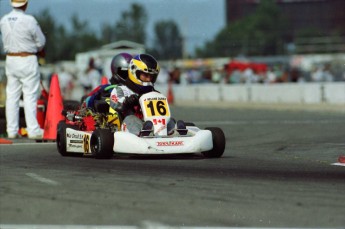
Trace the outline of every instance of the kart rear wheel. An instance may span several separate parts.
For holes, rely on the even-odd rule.
[[[62,156],[70,156],[75,155],[72,153],[68,153],[66,147],[66,129],[68,128],[77,129],[75,126],[71,125],[65,123],[65,121],[60,121],[58,124],[57,129],[57,133],[56,140],[58,151]]]
[[[224,133],[221,128],[215,127],[207,127],[206,130],[210,130],[212,133],[213,149],[210,149],[212,150],[202,152],[203,155],[208,158],[218,158],[222,156],[224,152],[225,148],[225,137]]]
[[[91,147],[91,151],[93,155],[96,159],[108,159],[112,158],[113,154],[114,136],[112,132],[110,130],[106,129],[96,129],[92,134],[90,144]]]

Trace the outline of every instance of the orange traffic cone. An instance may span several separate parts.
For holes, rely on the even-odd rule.
[[[63,101],[61,93],[57,74],[54,74],[52,77],[50,86],[48,102],[46,116],[44,127],[44,131],[43,140],[56,140],[57,126],[59,122],[60,121],[65,119],[61,113],[63,109]]]
[[[101,79],[101,85],[103,85],[108,84],[108,80],[106,76],[103,76]]]
[[[0,144],[11,144],[14,143],[10,140],[4,139],[5,138],[0,138]]]
[[[174,97],[172,88],[172,84],[173,83],[169,82],[168,87],[167,99],[169,104],[173,104],[174,102]]]

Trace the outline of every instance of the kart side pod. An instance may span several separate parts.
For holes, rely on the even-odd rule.
[[[200,153],[206,151],[212,150],[213,148],[212,132],[208,130],[200,130],[193,136],[188,137],[158,138],[142,138],[128,132],[114,132],[114,145],[113,149],[115,153],[138,154],[168,154],[191,153]]]

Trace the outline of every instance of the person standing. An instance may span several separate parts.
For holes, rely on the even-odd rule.
[[[87,69],[85,70],[84,75],[82,75],[79,79],[80,84],[81,84],[84,89],[84,95],[88,95],[91,91],[100,85],[101,81],[101,75],[100,71],[96,68],[95,64],[95,60],[92,56],[89,60]]]
[[[6,55],[6,65],[5,69],[7,78],[6,95],[6,117],[8,138],[17,138],[19,126],[19,103],[22,92],[23,94],[25,118],[27,129],[29,139],[40,139],[43,135],[43,131],[40,127],[36,118],[37,108],[37,101],[39,96],[40,82],[40,76],[38,60],[38,56],[43,56],[46,39],[38,23],[34,17],[25,13],[28,5],[28,0],[10,0],[13,10],[1,18],[0,25],[4,48]]]

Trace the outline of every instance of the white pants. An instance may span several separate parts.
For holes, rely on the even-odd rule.
[[[13,135],[17,134],[19,127],[19,103],[21,94],[23,93],[24,109],[28,135],[33,136],[42,133],[36,117],[37,111],[37,102],[39,94],[40,84],[40,75],[38,61],[36,56],[26,56],[28,57],[6,56],[6,73],[7,77],[6,96],[6,110],[7,132],[8,135]]]

